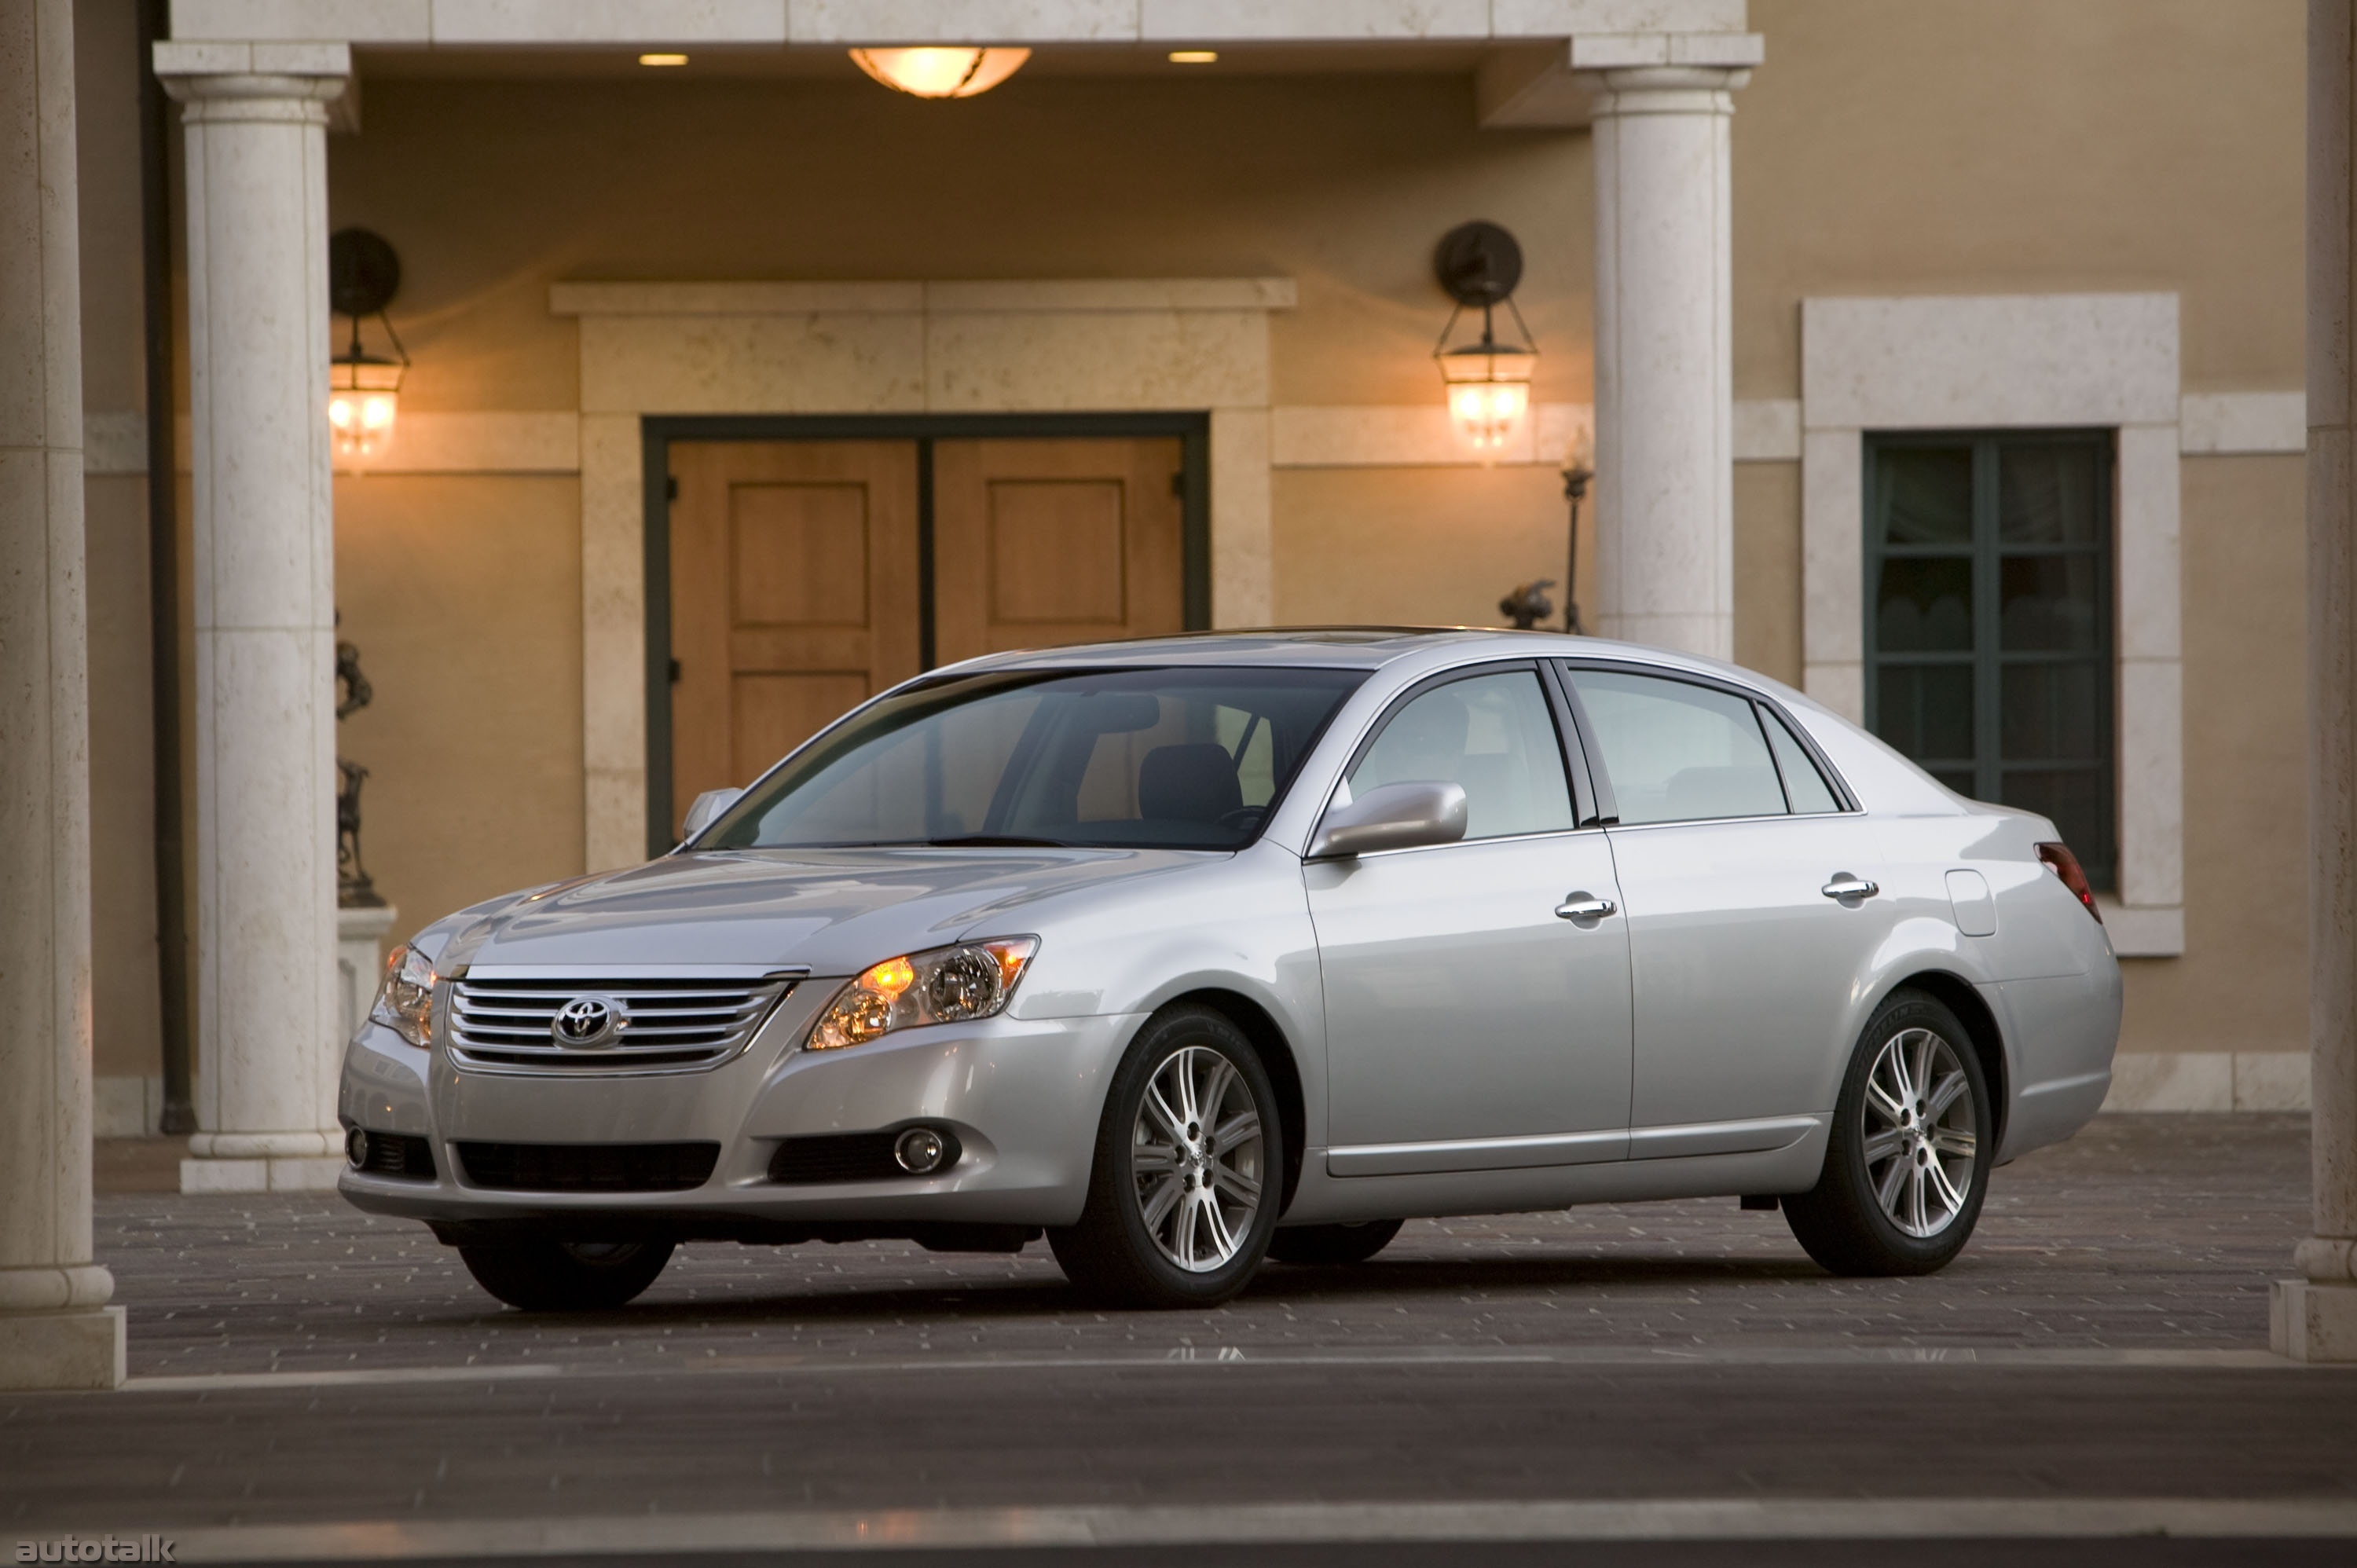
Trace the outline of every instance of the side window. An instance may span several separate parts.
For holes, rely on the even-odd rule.
[[[1596,746],[1617,798],[1620,822],[1627,824],[1782,814],[1787,809],[1783,791],[1753,705],[1741,696],[1675,680],[1597,670],[1575,669],[1568,671],[1595,732]]]
[[[1839,801],[1799,740],[1792,734],[1781,716],[1762,708],[1762,717],[1792,812],[1803,814],[1835,812],[1841,809]]]
[[[1383,785],[1408,782],[1456,782],[1465,789],[1469,807],[1468,840],[1565,830],[1575,826],[1572,802],[1554,722],[1534,671],[1516,671],[1455,681],[1423,693],[1394,712],[1348,778],[1353,797]]]

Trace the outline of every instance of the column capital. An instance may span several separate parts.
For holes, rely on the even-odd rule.
[[[1598,119],[1641,114],[1732,114],[1732,94],[1749,83],[1750,68],[1675,65],[1646,65],[1583,71],[1594,89],[1593,115]]]
[[[154,45],[154,70],[171,97],[192,106],[207,101],[296,101],[323,106],[344,94],[352,71],[350,46],[340,42],[295,43],[160,40]]]

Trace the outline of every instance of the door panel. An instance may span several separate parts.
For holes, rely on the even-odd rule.
[[[936,657],[942,663],[1013,649],[1178,632],[1184,628],[1182,507],[1173,481],[1180,470],[1181,443],[1174,438],[938,440],[933,446]]]
[[[1897,900],[1888,896],[1836,901],[1821,892],[1837,871],[1888,881],[1868,821],[1854,816],[1818,816],[1610,829],[1626,903],[1635,1000],[1636,1058],[1632,1154],[1686,1152],[1665,1144],[1650,1151],[1643,1129],[1829,1112],[1850,1046],[1846,1025],[1856,983],[1897,920]]]
[[[880,442],[680,443],[671,448],[671,472],[679,488],[670,519],[672,645],[678,670],[672,694],[673,826],[702,790],[744,784],[816,730],[871,694],[920,671],[917,446],[913,441]]]
[[[1616,916],[1579,921],[1557,918],[1554,908],[1574,891],[1619,902],[1610,850],[1601,832],[1585,832],[1464,843],[1308,865],[1306,875],[1323,970],[1328,1022],[1330,1167],[1337,1175],[1556,1165],[1620,1157],[1624,1149],[1631,1069],[1627,925]],[[1405,1144],[1458,1144],[1457,1148],[1398,1149]],[[1533,1140],[1519,1150],[1499,1144],[1508,1139]]]

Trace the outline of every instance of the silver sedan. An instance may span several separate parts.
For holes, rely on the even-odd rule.
[[[1878,741],[1799,694],[1742,670],[1633,646],[1535,634],[1342,629],[1212,635],[988,657],[908,682],[828,726],[749,787],[698,800],[683,844],[660,860],[496,899],[436,922],[393,955],[371,1017],[348,1047],[340,1098],[353,1204],[427,1222],[494,1296],[527,1310],[616,1306],[645,1289],[683,1240],[777,1243],[898,1237],[942,1250],[1013,1251],[1044,1235],[1068,1275],[1103,1300],[1142,1305],[1206,1305],[1238,1292],[1265,1260],[1345,1265],[1372,1257],[1406,1219],[1726,1194],[1782,1211],[1810,1255],[1839,1274],[1921,1273],[1953,1259],[1972,1234],[1995,1165],[2076,1131],[2104,1098],[2121,1011],[2119,971],[2080,866],[2044,818],[1960,799]]]

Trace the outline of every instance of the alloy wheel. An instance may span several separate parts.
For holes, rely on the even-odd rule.
[[[1885,1216],[1903,1233],[1921,1240],[1939,1235],[1956,1220],[1971,1192],[1977,1155],[1977,1132],[1970,1082],[1953,1047],[1936,1031],[1912,1026],[1898,1033],[1883,1046],[1867,1078],[1862,1106],[1862,1144],[1868,1182]]]
[[[1204,1047],[1188,1045],[1171,1053],[1149,1076],[1133,1127],[1131,1165],[1138,1215],[1163,1257],[1181,1269],[1196,1273],[1214,1272],[1235,1257],[1250,1234],[1260,1207],[1265,1166],[1262,1115],[1248,1081],[1224,1054]]]

